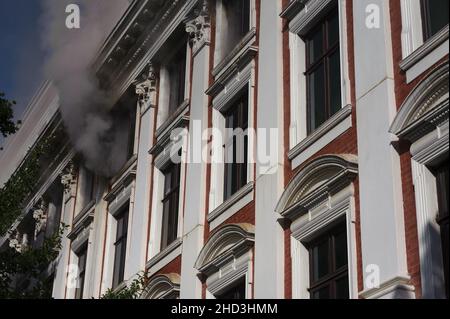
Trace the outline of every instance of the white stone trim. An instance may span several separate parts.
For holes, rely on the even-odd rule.
[[[182,240],[179,238],[170,245],[164,250],[159,253],[147,262],[146,267],[147,271],[150,276],[156,273],[171,262],[181,255],[182,251]]]
[[[255,115],[254,111],[255,105],[254,95],[256,82],[255,77],[255,64],[253,60],[240,72],[230,79],[218,95],[214,98],[213,103],[212,127],[216,130],[220,131],[222,137],[226,137],[225,120],[224,113],[236,97],[247,85],[248,87],[248,150],[247,183],[253,183],[255,179],[255,172],[254,165],[250,159],[253,157],[253,151],[256,137],[252,134]],[[208,215],[213,216],[217,214],[213,213],[224,203],[224,170],[225,152],[221,151],[219,155],[221,160],[211,162],[211,186],[209,196],[209,210]],[[222,150],[222,146],[223,140],[215,139],[213,135],[212,143],[215,149]],[[218,223],[213,223],[215,228]],[[231,211],[224,214],[229,215]]]
[[[305,161],[345,132],[352,127],[352,105],[348,105],[334,115],[315,131],[300,142],[288,152],[288,157],[292,162],[292,169],[295,169],[305,162]]]
[[[421,5],[420,0],[401,0],[402,31],[401,37],[402,43],[402,57],[405,58],[411,54],[423,44],[423,31],[422,22]]]
[[[179,295],[180,287],[180,276],[174,273],[170,274],[158,275],[151,279],[147,286],[143,295],[141,299],[164,299],[171,296]]]
[[[253,201],[254,195],[254,183],[250,181],[247,185],[240,189],[240,190],[214,210],[208,214],[207,219],[210,225],[210,230],[213,230],[219,226],[224,222],[231,217],[241,209]]]
[[[412,162],[413,181],[415,189],[418,234],[422,290],[422,296],[425,298],[445,298],[445,289],[443,269],[442,252],[439,226],[436,222],[436,215],[439,210],[437,200],[436,179],[429,167],[444,159],[449,153],[449,125],[447,121],[444,125],[413,144],[411,148],[413,157]]]
[[[228,263],[222,266],[219,271],[209,276],[206,282],[207,288],[210,298],[219,295],[230,287],[235,283],[240,280],[244,278],[246,285],[246,299],[252,299],[252,288],[253,282],[252,267],[252,263],[253,255],[252,251],[248,251],[248,252],[241,256],[237,258],[232,260]]]
[[[228,56],[224,54],[222,45],[224,38],[223,34],[227,32],[224,29],[224,17],[225,13],[223,7],[222,0],[217,0],[215,8],[216,12],[215,17],[216,15],[216,25],[215,36],[216,42],[214,54],[214,61],[213,66],[215,67],[225,60]],[[256,28],[256,7],[255,0],[250,0],[250,30]],[[232,50],[230,53],[234,52]]]
[[[252,299],[253,271],[253,253],[252,248],[254,244],[254,226],[249,224],[229,224],[222,227],[214,232],[209,239],[200,253],[194,267],[200,272],[200,276],[206,279],[208,298],[213,298],[244,277],[246,281],[246,299]]]
[[[401,0],[402,30],[402,55],[403,59],[400,64],[401,69],[406,71],[407,83],[410,83],[446,55],[448,55],[449,37],[449,25],[425,42],[424,41],[423,29],[422,12],[420,0]]]
[[[290,33],[289,38],[291,73],[290,71],[291,103],[290,110],[291,114],[289,146],[291,160],[295,157],[294,153],[303,153],[297,149],[305,148],[305,144],[311,145],[311,150],[294,160],[293,163],[294,168],[299,166],[308,158],[347,130],[352,126],[351,115],[347,113],[349,108],[351,113],[351,90],[349,72],[346,10],[347,4],[347,0],[339,0],[338,4],[340,32],[340,43],[342,106],[346,111],[342,111],[350,116],[345,119],[342,118],[342,112],[336,114],[320,128],[309,137],[307,131],[307,109],[306,94],[302,94],[306,89],[305,63],[306,59],[305,44],[300,35],[305,34],[308,30],[327,10],[334,1],[329,0],[325,1],[319,1],[313,0],[308,2],[304,8],[294,17],[290,23]],[[336,128],[331,134],[327,135],[324,139],[320,140],[320,136],[325,136],[326,130],[330,130]],[[315,140],[319,140],[317,145],[315,145]],[[338,122],[343,120],[347,123]]]
[[[171,163],[170,150],[172,144],[169,144],[164,150],[155,160],[155,164],[153,178],[153,194],[151,208],[151,216],[150,235],[147,255],[151,259],[158,255],[161,251],[160,249],[161,245],[161,230],[163,206],[161,199],[163,198],[164,186],[164,175],[162,171]],[[183,232],[184,208],[184,204],[185,198],[184,198],[186,174],[187,152],[188,143],[187,139],[184,139],[184,143],[177,148],[181,151],[180,175],[179,196],[178,223],[178,237],[181,237]]]
[[[305,244],[319,235],[326,227],[340,222],[345,221],[347,231],[348,259],[349,289],[349,295],[352,300],[358,298],[357,277],[356,239],[355,224],[354,193],[353,185],[350,185],[339,193],[326,200],[319,206],[311,210],[292,223],[291,228],[292,233],[291,244],[292,270],[293,274],[292,285],[294,299],[310,299],[308,288],[310,283],[309,274],[309,254]]]
[[[406,72],[407,83],[411,83],[413,81],[447,55],[449,54],[449,25],[431,38],[407,57],[400,62],[401,69]]]

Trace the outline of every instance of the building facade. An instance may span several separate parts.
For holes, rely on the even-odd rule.
[[[449,148],[448,96],[448,0],[141,0],[133,2],[99,51],[93,67],[118,107],[127,109],[129,122],[127,162],[113,178],[106,178],[88,169],[70,143],[62,143],[61,151],[42,174],[42,182],[31,197],[19,221],[12,226],[12,235],[1,238],[0,246],[18,249],[51,232],[60,221],[69,226],[52,273],[54,298],[100,298],[108,289],[121,290],[142,272],[148,277],[144,298],[224,298],[228,299],[293,298],[448,298],[448,156]],[[32,102],[20,131],[11,138],[0,155],[2,185],[19,166],[30,147],[62,125],[57,89],[49,82],[42,87]]]

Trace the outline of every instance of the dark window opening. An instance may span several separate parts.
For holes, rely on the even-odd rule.
[[[441,30],[448,25],[449,21],[449,0],[421,0],[422,13],[423,25],[424,41],[426,41]]]
[[[88,246],[86,245],[77,253],[78,261],[78,277],[77,286],[75,294],[75,299],[83,299],[84,288],[85,284],[85,278],[86,270],[87,256]]]
[[[225,114],[226,125],[225,127],[229,132],[231,128],[234,133],[228,137],[228,140],[224,146],[225,150],[224,200],[228,199],[240,189],[247,184],[248,142],[248,136],[247,132],[248,126],[248,89],[245,89],[236,101]]]
[[[224,42],[224,50],[223,55],[224,57],[231,52],[242,39],[250,30],[250,0],[224,0],[222,1],[225,13],[225,18],[227,23],[224,26],[226,30],[224,34],[225,35]]]
[[[306,45],[306,66],[307,102],[308,134],[314,131],[336,113],[341,109],[341,78],[340,57],[339,34],[339,23],[338,8],[336,7],[306,35],[305,39]]]
[[[242,279],[236,284],[231,287],[224,292],[216,296],[217,299],[228,300],[241,300],[246,299],[246,284],[245,279]]]
[[[184,101],[185,99],[186,70],[186,45],[181,45],[177,52],[167,65],[169,80],[169,117],[173,114]]]
[[[117,287],[122,283],[124,279],[124,275],[126,254],[127,236],[128,228],[129,206],[130,205],[126,205],[116,218],[117,223],[116,234],[116,240],[114,244],[115,248],[114,266],[113,279],[113,288]]]
[[[347,250],[347,234],[345,224],[342,224],[314,240],[308,244],[310,260],[310,293],[311,299],[349,299],[348,261]]]
[[[437,191],[438,199],[438,203],[439,211],[437,221],[440,227],[442,250],[445,284],[446,289],[446,293],[447,299],[449,296],[449,280],[448,276],[449,270],[449,191],[450,193],[449,184],[449,168],[446,161],[444,165],[440,167],[436,170]]]
[[[164,187],[164,194],[162,202],[163,204],[162,228],[161,247],[161,251],[162,251],[175,241],[178,237],[178,229],[179,205],[180,172],[181,165],[177,164],[174,164],[164,171],[165,180]]]

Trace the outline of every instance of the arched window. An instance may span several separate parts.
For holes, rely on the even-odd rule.
[[[200,277],[206,281],[208,298],[227,299],[252,299],[252,287],[253,281],[252,274],[253,262],[254,226],[249,224],[229,224],[217,229],[211,236],[200,253],[195,265],[195,267],[199,272]]]
[[[447,163],[449,154],[449,66],[447,61],[436,68],[428,77],[421,81],[403,103],[391,127],[390,131],[400,139],[411,143],[410,151],[412,158],[412,171],[415,193],[419,247],[422,291],[423,298],[440,298],[448,296],[449,241],[448,236],[449,227],[448,222],[448,205],[449,173]]]
[[[291,247],[293,283],[293,297],[305,299],[341,299],[357,297],[356,263],[354,219],[354,189],[352,181],[357,176],[357,158],[353,155],[328,155],[317,158],[305,166],[290,182],[277,205],[276,212],[291,222]]]

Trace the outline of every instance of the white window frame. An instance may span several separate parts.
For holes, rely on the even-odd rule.
[[[255,129],[253,124],[255,117],[254,111],[255,103],[255,87],[256,83],[255,66],[253,59],[247,66],[227,81],[224,88],[213,100],[213,104],[212,127],[216,129],[220,132],[220,136],[213,136],[212,143],[214,149],[219,151],[218,157],[222,160],[211,162],[211,186],[209,196],[209,206],[208,219],[212,231],[226,220],[252,201],[254,197],[255,165],[253,160],[255,137],[253,133]],[[226,131],[226,123],[224,113],[236,97],[248,85],[248,145],[247,184],[226,201],[224,201],[224,184],[225,156],[222,143],[225,141]]]
[[[310,261],[309,250],[307,246],[309,242],[317,237],[326,233],[324,230],[330,226],[334,226],[345,220],[347,236],[348,267],[349,289],[349,295],[350,299],[358,299],[357,274],[356,240],[355,219],[354,190],[352,184],[340,192],[322,202],[322,204],[309,211],[304,215],[292,223],[291,228],[292,235],[291,240],[292,276],[292,293],[294,299],[310,299],[310,294],[308,290],[310,286]]]
[[[172,164],[170,153],[173,144],[171,142],[155,159],[155,164],[153,180],[153,188],[151,216],[150,235],[148,249],[149,262],[151,266],[151,272],[155,271],[154,265],[160,268],[167,264],[181,253],[181,238],[183,234],[183,228],[184,206],[185,198],[184,198],[186,174],[187,152],[187,139],[183,139],[183,145],[180,145],[181,154],[180,173],[179,199],[178,220],[178,240],[168,246],[165,250],[161,251],[161,231],[163,208],[162,201],[164,190],[165,177],[163,173],[165,168]],[[162,264],[155,261],[163,260]],[[168,256],[170,258],[163,258]]]
[[[103,266],[103,270],[104,276],[101,285],[100,293],[103,294],[107,291],[107,289],[112,287],[113,280],[115,253],[115,248],[114,244],[116,240],[117,230],[117,222],[116,218],[128,201],[129,205],[128,228],[128,233],[126,249],[126,259],[128,259],[131,248],[131,242],[130,237],[132,225],[134,207],[133,202],[135,187],[136,187],[134,178],[135,172],[135,167],[134,165],[129,168],[127,173],[123,175],[121,179],[117,181],[113,187],[111,192],[104,197],[105,201],[108,202],[108,210],[109,214],[107,219],[106,232],[107,230],[105,249],[105,262]],[[124,282],[118,288],[122,287],[127,284],[127,264],[126,262],[124,272]],[[131,176],[133,180],[126,182]]]
[[[289,23],[290,70],[291,96],[290,110],[291,114],[290,125],[290,150],[288,155],[292,162],[293,169],[297,168],[318,151],[352,127],[351,87],[349,74],[347,30],[347,18],[346,14],[347,0],[338,0],[341,69],[341,88],[342,110],[335,114],[315,131],[308,135],[307,130],[307,122],[306,77],[304,73],[306,69],[306,44],[299,36],[305,33],[315,25],[316,21],[332,3],[335,0],[310,0],[305,4],[305,8],[300,11]]]
[[[159,87],[157,117],[157,129],[164,125],[169,118],[168,112],[169,104],[170,91],[169,74],[167,69],[166,64],[162,63],[160,67],[159,74]],[[186,60],[185,81],[184,100],[190,100],[190,88],[191,84],[190,81],[191,59],[191,49],[189,45],[188,41],[186,41]],[[170,61],[170,58],[166,59]]]
[[[421,0],[401,0],[402,34],[401,32],[402,48],[402,59],[400,66],[406,73],[407,83],[410,83],[448,54],[449,40],[449,30],[448,26],[426,41],[424,42]]]
[[[225,11],[224,13],[223,2],[225,0],[216,0],[216,30],[215,34],[216,42],[214,56],[214,65],[215,67],[225,59],[228,55],[223,53],[223,43],[225,38],[224,34],[226,33],[227,29],[224,23]],[[250,0],[250,17],[249,21],[250,27],[249,29],[256,28],[256,7],[255,0]],[[231,50],[230,52],[227,54],[231,54]]]
[[[216,296],[220,295],[232,287],[241,280],[244,279],[246,288],[245,299],[252,299],[253,297],[252,291],[253,281],[253,264],[252,266],[253,254],[251,249],[248,252],[224,265],[219,270],[208,277],[206,281],[207,290],[206,299],[216,299]]]

